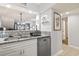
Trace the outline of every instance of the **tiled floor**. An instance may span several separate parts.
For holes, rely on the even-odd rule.
[[[77,49],[70,47],[67,45],[63,45],[63,52],[58,56],[79,56],[79,49]]]

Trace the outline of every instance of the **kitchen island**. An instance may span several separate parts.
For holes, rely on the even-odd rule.
[[[51,36],[47,36],[43,35],[45,36],[38,36],[32,37],[22,38],[16,39],[13,37],[11,37],[15,39],[4,41],[5,40],[1,41],[0,42],[0,56],[37,56],[38,54],[38,43],[37,39],[40,38],[49,37]],[[0,39],[1,39],[1,38],[0,37]],[[5,39],[5,38],[4,37],[4,39]]]

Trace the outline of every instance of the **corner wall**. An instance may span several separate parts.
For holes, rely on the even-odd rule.
[[[53,23],[54,17],[53,19],[54,15],[54,10],[52,9],[48,9],[43,12],[39,14],[42,15],[40,16],[46,15],[49,17],[47,18],[49,22],[49,23],[44,25],[43,23],[42,25],[42,19],[41,22],[41,31],[43,31],[50,32],[51,36],[51,54],[52,56],[59,52],[61,49],[62,51],[62,31],[54,31],[53,28]]]
[[[51,55],[54,55],[57,54],[59,52],[62,51],[62,24],[61,24],[61,31],[55,31],[53,30],[54,28],[53,28],[53,24],[54,22],[53,22],[54,21],[54,12],[57,12],[56,10],[51,9],[51,16],[52,18],[51,18],[52,24],[51,25],[52,25],[52,27],[51,27],[51,44],[52,45],[51,48],[52,50],[51,50]],[[53,16],[53,17],[52,16]],[[62,23],[62,22],[61,22]]]

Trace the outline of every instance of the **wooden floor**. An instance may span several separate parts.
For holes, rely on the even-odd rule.
[[[77,49],[70,47],[67,45],[63,44],[63,52],[58,56],[79,56],[79,49]]]
[[[68,45],[68,39],[64,39],[63,41],[62,39],[62,43]]]

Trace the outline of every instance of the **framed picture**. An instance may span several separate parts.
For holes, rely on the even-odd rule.
[[[61,15],[59,13],[55,12],[54,13],[54,31],[60,31],[61,29]]]

